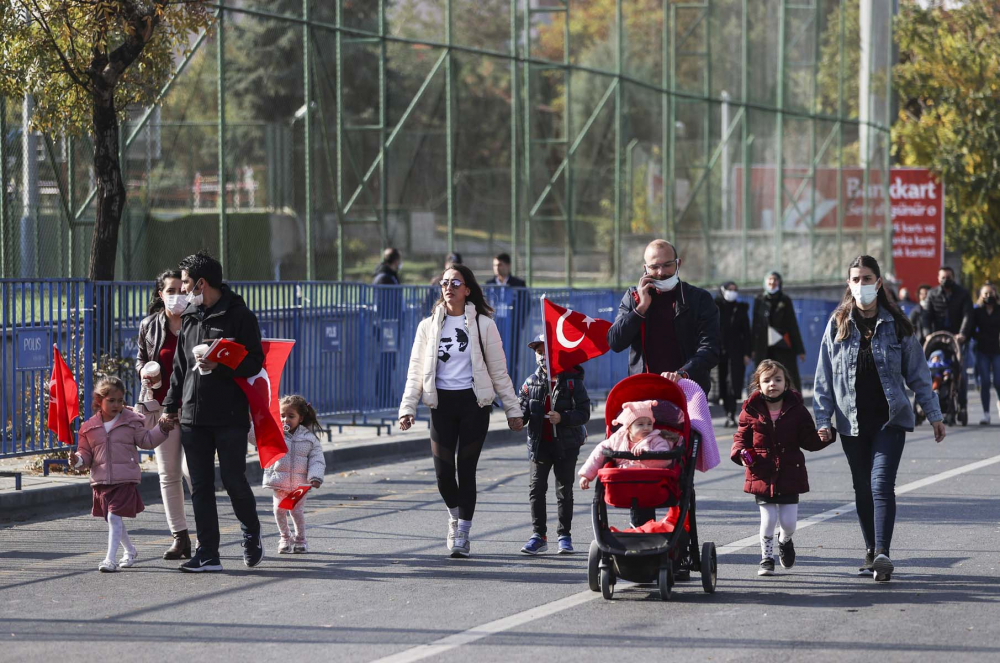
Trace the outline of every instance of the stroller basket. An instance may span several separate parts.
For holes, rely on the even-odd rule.
[[[680,467],[662,469],[640,468],[623,468],[607,467],[599,470],[598,476],[604,487],[604,502],[610,506],[618,508],[630,508],[634,506],[641,508],[653,508],[674,503],[680,496]]]

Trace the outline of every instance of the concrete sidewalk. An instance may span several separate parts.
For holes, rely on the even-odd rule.
[[[351,468],[403,458],[430,454],[429,426],[427,420],[418,420],[410,431],[401,432],[395,427],[390,435],[377,436],[374,427],[345,426],[342,433],[321,434],[328,474]],[[20,511],[40,509],[59,504],[83,508],[93,500],[88,475],[63,475],[57,467],[48,477],[23,472],[22,477],[22,490],[15,490],[15,480],[11,477],[0,477],[0,520],[13,517]],[[503,412],[496,410],[491,418],[488,446],[522,444],[526,441],[526,431],[515,433],[509,429]],[[140,490],[143,496],[153,500],[159,500],[159,479],[154,458],[148,457],[142,463],[143,470]],[[604,402],[593,408],[588,430],[589,436],[604,436]],[[259,485],[263,477],[256,450],[252,448],[247,457],[247,475],[252,485]],[[7,460],[0,469],[7,471],[21,471],[32,463],[32,457]],[[221,485],[217,468],[217,485]]]

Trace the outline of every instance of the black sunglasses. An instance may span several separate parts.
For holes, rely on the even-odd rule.
[[[448,280],[447,279],[440,281],[441,288],[446,288],[450,287],[456,289],[466,284],[464,282],[458,279],[454,279]]]

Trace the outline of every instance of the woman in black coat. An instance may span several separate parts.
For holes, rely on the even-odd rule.
[[[725,427],[736,427],[735,415],[737,406],[742,399],[746,366],[751,362],[752,340],[748,304],[738,301],[738,286],[732,281],[723,284],[720,289],[720,295],[715,299],[720,315],[721,350],[718,368],[718,387],[727,417]]]
[[[765,359],[776,360],[786,367],[790,375],[793,388],[801,392],[801,381],[797,364],[805,359],[805,351],[798,326],[793,301],[782,291],[782,278],[779,272],[770,272],[764,282],[764,292],[756,297],[753,315],[753,361],[759,363]]]

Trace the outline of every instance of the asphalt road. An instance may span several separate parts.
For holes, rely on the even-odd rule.
[[[479,466],[479,507],[473,529],[471,560],[450,560],[444,547],[446,515],[435,486],[429,456],[342,473],[331,467],[325,486],[307,503],[310,554],[279,556],[268,491],[258,489],[260,515],[265,524],[267,556],[258,569],[245,569],[239,556],[238,526],[221,493],[225,573],[188,576],[158,557],[169,541],[158,500],[128,526],[141,555],[137,566],[114,575],[96,572],[107,539],[105,523],[80,511],[35,516],[0,515],[0,659],[9,661],[98,660],[250,660],[429,661],[565,660],[569,661],[652,660],[772,661],[776,654],[796,660],[996,660],[1000,652],[1000,599],[997,495],[1000,475],[1000,426],[950,429],[946,442],[936,446],[926,425],[909,435],[896,486],[901,490],[893,554],[897,570],[890,584],[855,575],[863,550],[846,460],[838,444],[807,457],[812,492],[802,497],[795,568],[759,579],[758,509],[742,489],[741,469],[728,461],[729,431],[717,429],[724,463],[696,479],[700,537],[720,545],[718,592],[705,595],[698,580],[677,584],[670,602],[659,601],[655,587],[619,585],[612,603],[586,589],[586,550],[590,540],[590,492],[576,491],[575,556],[542,555],[533,559],[517,552],[531,533],[527,497],[528,466],[521,446],[488,447]],[[550,486],[550,530],[554,535],[555,505]]]

